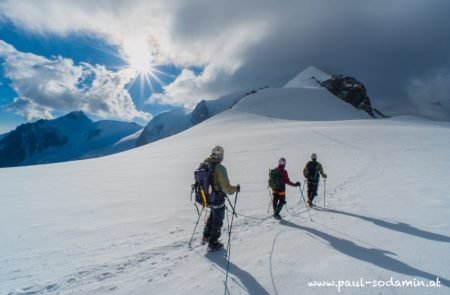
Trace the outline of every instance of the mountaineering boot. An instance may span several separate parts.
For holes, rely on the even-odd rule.
[[[217,242],[209,243],[208,247],[208,251],[216,251],[222,249],[224,245],[223,244],[221,241],[215,241]]]
[[[281,220],[281,216],[279,214],[275,214],[273,215],[275,219],[280,220]]]
[[[307,203],[309,208],[312,208],[313,205],[311,200],[308,200]]]
[[[209,242],[210,238],[209,240],[209,237],[203,237],[201,243],[201,245],[204,245]]]

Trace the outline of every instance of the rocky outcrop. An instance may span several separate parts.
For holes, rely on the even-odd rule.
[[[199,102],[194,109],[191,114],[191,121],[193,124],[194,125],[198,124],[202,122],[210,117],[210,113],[209,111],[205,100],[203,100]]]
[[[68,140],[67,137],[61,135],[57,128],[49,127],[45,126],[46,120],[40,120],[34,123],[22,124],[3,138],[0,142],[0,167],[7,167],[16,166],[26,159],[28,157],[36,154],[53,147],[60,147],[66,144]]]
[[[327,89],[336,96],[345,101],[351,104],[356,108],[364,111],[368,113],[371,117],[375,118],[374,110],[373,110],[365,85],[352,77],[341,75],[333,75],[332,78],[321,82],[321,86],[325,87]]]

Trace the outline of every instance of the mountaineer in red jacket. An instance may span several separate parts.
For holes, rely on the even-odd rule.
[[[286,194],[286,184],[297,187],[300,186],[300,182],[294,183],[290,181],[287,171],[285,170],[286,160],[285,158],[280,158],[276,170],[278,170],[279,177],[279,181],[276,187],[272,187],[272,193],[273,197],[272,201],[274,212],[274,218],[281,219],[281,217],[279,214],[282,208],[286,202],[285,200]]]

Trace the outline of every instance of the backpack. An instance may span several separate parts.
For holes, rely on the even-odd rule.
[[[309,161],[306,168],[307,172],[307,178],[309,182],[318,180],[319,178],[318,163],[313,161]]]
[[[199,167],[194,173],[195,182],[193,186],[193,190],[195,193],[195,201],[203,206],[207,207],[216,201],[216,195],[214,187],[214,176],[215,164],[212,163],[202,162]]]
[[[268,183],[269,187],[275,190],[279,190],[282,186],[281,181],[281,176],[279,168],[275,168],[273,169],[269,169],[269,176]]]

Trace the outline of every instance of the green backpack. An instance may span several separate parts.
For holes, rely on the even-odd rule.
[[[273,169],[269,169],[269,176],[268,183],[269,187],[276,190],[281,188],[281,183],[280,178],[281,180],[280,170],[277,168]]]

